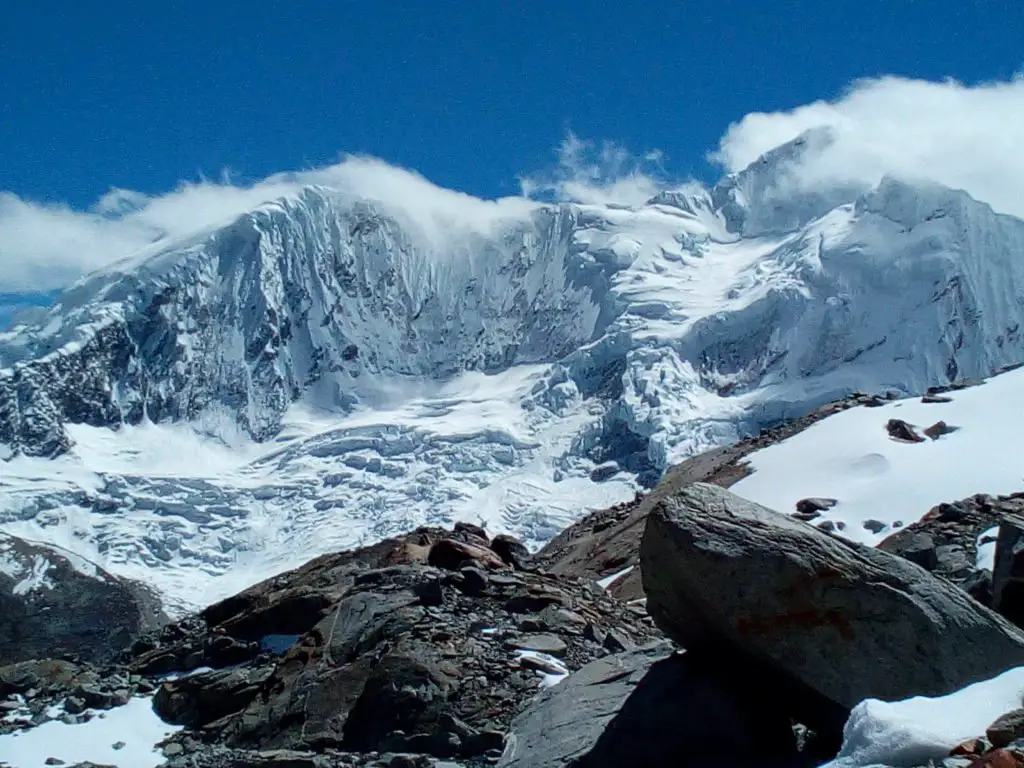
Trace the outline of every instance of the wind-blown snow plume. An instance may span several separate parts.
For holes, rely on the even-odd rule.
[[[150,196],[128,190],[114,189],[87,211],[76,211],[65,205],[32,203],[9,193],[0,193],[0,289],[7,291],[43,291],[65,286],[83,274],[108,266],[156,244],[177,240],[224,225],[261,204],[295,194],[308,185],[324,185],[353,198],[374,201],[408,226],[413,226],[438,242],[453,228],[489,234],[494,222],[526,216],[533,205],[522,198],[489,201],[438,187],[420,175],[373,158],[349,156],[337,164],[323,168],[276,174],[250,185],[236,185],[230,180],[189,182],[164,195]]]
[[[769,151],[812,129],[828,128],[832,140],[817,152],[802,157],[790,167],[791,179],[804,190],[854,181],[871,187],[887,174],[909,179],[928,179],[956,189],[963,189],[1001,212],[1024,216],[1024,157],[1019,148],[1024,145],[1024,75],[1008,81],[969,86],[954,81],[930,82],[889,76],[857,82],[837,100],[816,102],[787,111],[749,114],[729,128],[712,157],[730,172],[738,172]]]

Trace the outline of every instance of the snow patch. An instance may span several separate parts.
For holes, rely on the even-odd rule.
[[[983,532],[977,537],[976,560],[976,568],[980,570],[987,570],[991,574],[994,570],[996,546],[999,530],[999,526],[997,525]]]
[[[619,571],[597,581],[597,583],[601,588],[606,590],[610,588],[616,581],[625,576],[634,570],[634,566],[631,565]]]
[[[70,725],[57,721],[48,722],[31,729],[0,736],[0,759],[8,763],[14,768],[45,768],[47,758],[54,758],[73,764],[86,761],[102,765],[116,765],[122,768],[154,768],[164,762],[164,757],[155,746],[182,727],[165,724],[154,712],[150,697],[136,697],[123,706],[103,712],[90,712],[94,716],[88,722],[76,725]],[[115,750],[113,745],[122,742],[124,746]]]
[[[789,439],[746,457],[754,471],[731,488],[734,493],[783,513],[790,513],[802,497],[826,497],[838,499],[838,504],[818,519],[846,523],[839,535],[874,546],[892,532],[896,520],[908,524],[919,519],[935,505],[979,493],[1008,494],[1024,489],[1024,469],[1016,447],[1024,430],[1024,410],[1012,407],[1024,389],[1024,368],[995,377],[978,386],[950,393],[951,403],[927,404],[917,400],[896,401],[879,407],[856,407],[830,416]],[[886,423],[895,417],[916,426],[918,432],[941,419],[959,429],[936,440],[914,443],[895,442],[887,435]]]
[[[1000,716],[1021,706],[1024,695],[1024,667],[1017,667],[989,680],[976,683],[954,693],[939,698],[917,697],[895,702],[886,702],[870,699],[858,704],[853,710],[844,730],[844,743],[837,758],[822,768],[868,768],[872,766],[886,766],[892,768],[910,768],[945,758],[956,744],[979,735]]]

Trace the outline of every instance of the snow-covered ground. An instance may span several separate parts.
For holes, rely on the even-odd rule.
[[[119,768],[155,768],[165,761],[156,745],[181,728],[166,724],[154,713],[150,697],[135,697],[126,705],[102,712],[94,712],[92,719],[85,723],[72,725],[55,720],[31,729],[0,736],[0,764],[8,764],[13,768],[47,768],[49,758],[60,760],[65,764],[74,764],[87,761],[99,765],[115,765]]]
[[[844,730],[844,744],[837,758],[822,768],[915,768],[947,757],[952,748],[966,739],[983,736],[987,727],[1002,715],[1020,708],[1024,695],[1024,666],[1009,670],[990,680],[979,682],[943,697],[916,697],[896,702],[866,700],[855,707]]]
[[[841,536],[874,545],[898,527],[918,520],[935,505],[980,493],[1005,494],[1024,490],[1024,454],[1018,449],[1024,430],[1024,409],[1017,407],[1024,389],[1024,368],[992,378],[979,386],[945,394],[952,403],[924,403],[917,399],[894,402],[877,408],[856,407],[830,417],[785,441],[748,456],[753,473],[732,487],[733,492],[783,513],[795,511],[795,502],[808,497],[832,498],[839,502],[818,519],[834,521]],[[885,424],[891,419],[900,419],[916,427],[918,433],[940,420],[957,430],[938,439],[916,443],[902,442],[889,437]],[[979,557],[994,555],[987,549]]]

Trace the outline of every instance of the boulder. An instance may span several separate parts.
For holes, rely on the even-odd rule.
[[[909,530],[904,533],[896,534],[899,538],[891,537],[894,543],[889,546],[893,548],[889,550],[916,564],[929,571],[934,571],[938,564],[938,559],[935,540],[930,534]]]
[[[1000,522],[995,554],[992,585],[993,608],[1019,626],[1024,626],[1024,516],[1016,515],[1008,515]]]
[[[675,653],[670,644],[663,641],[592,662],[544,693],[513,721],[499,768],[657,768],[668,766],[798,765],[795,740],[789,719],[772,704],[772,693],[755,677],[742,682],[742,675],[728,673],[729,664],[720,659],[698,658],[694,653]]]
[[[243,668],[219,670],[182,677],[162,683],[154,697],[153,706],[155,711],[165,722],[196,728],[206,725],[245,708],[255,697],[264,681],[271,675],[272,667],[248,669]]]
[[[469,566],[487,569],[500,569],[505,567],[505,563],[498,554],[488,547],[481,544],[472,543],[446,538],[437,542],[431,547],[428,559],[430,565],[448,570],[458,570],[463,567]]]
[[[532,564],[532,555],[527,547],[514,537],[504,534],[499,534],[491,543],[491,548],[501,559],[505,563],[519,570],[529,570]]]
[[[1024,736],[1024,709],[1017,709],[1002,715],[986,729],[986,739],[995,747],[1006,747]]]
[[[0,559],[5,565],[0,571],[0,665],[40,658],[73,657],[88,662],[107,661],[129,646],[136,635],[166,623],[158,598],[144,585],[117,577],[79,556],[55,546],[29,541],[0,532]]]
[[[897,700],[915,695],[940,696],[1024,663],[1024,633],[947,582],[898,557],[823,534],[815,528],[748,501],[716,486],[695,483],[661,499],[649,516],[640,556],[648,611],[665,632],[689,650],[728,648],[785,675],[810,706],[805,724],[827,730],[836,727],[835,718],[866,698]]]

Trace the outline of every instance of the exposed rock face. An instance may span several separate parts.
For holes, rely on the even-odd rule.
[[[597,768],[681,766],[782,765],[814,765],[806,758],[799,764],[792,728],[786,713],[772,703],[773,693],[755,677],[739,683],[740,676],[717,660],[701,659],[690,653],[675,654],[670,643],[659,643],[592,662],[531,704],[512,724],[506,750],[498,768]]]
[[[156,597],[143,585],[113,576],[73,553],[0,533],[0,665],[31,659],[71,656],[87,661],[107,661],[127,646],[137,634],[166,622]]]
[[[828,703],[844,712],[865,698],[900,699],[915,695],[942,695],[1024,663],[1024,634],[950,584],[891,554],[840,540],[711,485],[697,483],[661,497],[650,513],[642,545],[641,557],[648,611],[664,631],[690,650],[730,648],[783,672],[819,695],[822,715]]]

